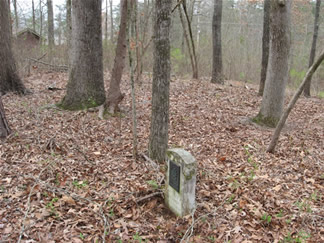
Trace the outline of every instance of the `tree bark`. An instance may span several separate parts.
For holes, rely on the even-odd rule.
[[[39,31],[41,38],[43,33],[43,17],[42,4],[42,0],[39,0],[39,4],[40,20],[40,29]],[[41,45],[43,41],[42,42],[42,37],[41,39]]]
[[[17,9],[17,0],[13,0],[14,10],[15,17],[15,21],[16,33],[18,32],[19,28],[19,19]]]
[[[15,62],[12,51],[12,45],[10,33],[10,22],[8,1],[2,0],[0,3],[0,47],[1,45],[0,52],[0,92],[2,95],[6,93],[11,91],[16,92],[19,94],[26,94],[27,90],[18,75],[18,74]]]
[[[52,0],[47,0],[48,20],[48,39],[49,47],[52,48],[54,47],[54,24],[53,9],[53,5]]]
[[[36,30],[35,27],[36,24],[35,19],[35,13],[34,0],[32,0],[32,20],[33,30],[35,31]]]
[[[119,109],[118,107],[119,103],[123,100],[124,96],[121,92],[120,88],[120,84],[125,63],[126,47],[126,33],[127,23],[128,5],[127,0],[122,0],[121,5],[122,9],[121,10],[121,14],[120,25],[117,43],[116,53],[111,78],[109,89],[105,106],[109,113],[114,114]]]
[[[153,73],[152,96],[152,110],[150,131],[149,144],[149,157],[163,163],[168,144],[169,109],[169,96],[170,74],[170,29],[171,19],[170,15],[171,11],[172,0],[155,0],[155,12],[154,35],[154,56]]]
[[[66,32],[67,46],[69,51],[71,48],[71,40],[72,24],[72,16],[71,18],[72,10],[71,12],[72,8],[71,3],[72,0],[66,0],[66,26],[67,24]]]
[[[294,96],[291,100],[287,108],[283,114],[282,115],[279,122],[278,123],[273,135],[270,143],[267,149],[267,152],[269,152],[273,153],[275,149],[277,143],[282,129],[287,119],[289,114],[293,108],[301,94],[302,93],[305,86],[321,63],[324,59],[324,49],[321,54],[314,64],[310,67],[298,89]]]
[[[106,5],[105,8],[106,12],[105,10],[105,42],[109,41],[108,40],[108,0],[106,0],[105,5]]]
[[[290,26],[291,0],[273,0],[271,3],[271,7],[270,46],[269,62],[268,64],[266,82],[259,114],[253,120],[258,123],[271,127],[275,127],[280,119],[283,109],[286,84],[288,79],[289,71],[290,38]]]
[[[267,69],[268,65],[270,41],[270,1],[272,0],[264,0],[264,8],[263,27],[262,46],[262,58],[261,71],[261,75],[259,87],[259,93],[258,91],[259,96],[262,96],[263,94],[266,78]]]
[[[193,75],[193,79],[198,79],[198,66],[197,57],[196,53],[194,40],[193,37],[191,25],[191,21],[189,17],[186,5],[186,0],[183,0],[182,5],[185,15],[187,22],[188,29],[189,33],[190,40],[192,52],[194,64]],[[189,46],[188,47],[189,49]]]
[[[321,0],[316,0],[315,16],[314,25],[314,29],[312,45],[310,54],[309,63],[309,67],[311,67],[314,61],[316,52],[316,47],[318,35],[319,27],[319,22],[320,8]],[[304,90],[304,96],[306,97],[310,97],[311,95],[310,91],[311,85],[311,78],[306,82]]]
[[[111,42],[114,43],[114,28],[113,13],[113,2],[114,1],[110,0],[110,22],[111,26],[110,35]]]
[[[67,85],[67,92],[61,103],[57,104],[64,109],[73,110],[79,110],[99,106],[105,102],[105,94],[103,78],[103,68],[102,59],[103,55],[102,46],[101,15],[101,0],[94,0],[92,1],[72,1],[72,27],[71,50],[69,77],[69,81]]]
[[[213,45],[213,56],[212,73],[212,77],[211,82],[214,83],[224,84],[223,66],[222,61],[222,45],[221,40],[222,42],[221,34],[222,12],[222,0],[214,0],[214,6],[213,21],[212,25]]]
[[[0,94],[0,138],[6,138],[11,132],[11,130],[6,119],[5,112],[2,101],[1,96]]]

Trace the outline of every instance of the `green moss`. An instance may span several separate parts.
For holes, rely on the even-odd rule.
[[[260,112],[257,116],[251,119],[252,121],[253,122],[259,125],[275,128],[273,127],[277,127],[276,126],[279,121],[279,119],[272,117],[267,117],[263,116]]]
[[[74,103],[66,104],[65,100],[65,96],[61,102],[56,104],[57,107],[61,109],[74,111],[79,110],[84,110],[95,107],[102,105],[97,103],[94,98],[89,98],[86,100],[82,101],[79,103]]]

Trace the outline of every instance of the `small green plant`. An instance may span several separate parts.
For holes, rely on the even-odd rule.
[[[154,180],[150,180],[146,182],[149,184],[147,185],[149,185],[154,189],[158,189],[159,187],[156,181]]]
[[[261,218],[262,220],[263,221],[268,224],[270,224],[272,219],[272,216],[271,216],[266,213],[264,214],[263,214]]]
[[[309,213],[313,211],[312,210],[308,201],[307,200],[299,201],[299,200],[294,204],[300,209],[298,210],[309,212]]]
[[[211,242],[215,242],[216,240],[217,239],[213,236],[209,236],[208,238]]]
[[[302,243],[307,242],[307,238],[308,240],[311,236],[311,235],[303,231],[300,232],[299,231],[295,237],[292,236],[290,232],[284,237],[283,241],[280,242],[282,243],[287,243],[291,242]]]
[[[79,235],[82,240],[86,239],[85,238],[83,234],[81,232]]]
[[[59,217],[59,216],[55,209],[54,203],[58,201],[60,199],[56,197],[54,197],[51,201],[46,204],[46,208],[49,209],[49,210],[52,216],[53,215],[57,217]]]
[[[283,211],[284,210],[280,209],[279,213],[276,214],[276,217],[279,218],[283,217]]]
[[[114,210],[112,209],[110,209],[108,216],[110,217],[114,217],[115,213],[114,215]]]
[[[324,99],[324,91],[320,91],[318,94],[318,97],[322,99]]]
[[[230,204],[231,203],[233,203],[231,202],[235,199],[235,195],[233,194],[225,201]]]
[[[86,181],[82,181],[74,180],[72,183],[75,187],[79,188],[79,189],[87,186],[88,184],[88,182]]]
[[[140,236],[138,232],[137,231],[135,235],[133,235],[133,239],[136,241],[141,242],[143,241],[141,236]]]

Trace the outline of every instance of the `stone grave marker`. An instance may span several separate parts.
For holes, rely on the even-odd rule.
[[[167,150],[166,159],[168,169],[166,177],[167,179],[165,191],[165,202],[169,209],[178,216],[182,217],[189,214],[194,210],[195,206],[195,198],[196,176],[197,164],[195,159],[189,152],[179,148],[176,148]]]

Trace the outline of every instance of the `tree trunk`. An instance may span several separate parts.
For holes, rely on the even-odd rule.
[[[114,23],[113,18],[113,2],[114,1],[110,0],[110,23],[111,21],[110,25],[111,23],[110,38],[112,43],[114,43],[114,26],[113,21]]]
[[[39,32],[41,37],[41,45],[43,41],[42,42],[43,37],[42,39],[43,29],[43,17],[42,4],[42,0],[39,0],[39,4],[40,20],[40,28]]]
[[[270,127],[275,127],[280,119],[283,109],[285,93],[285,89],[288,78],[289,72],[290,35],[290,24],[291,0],[272,0],[270,9],[271,7],[270,46],[269,62],[268,64],[266,81],[262,101],[260,112],[253,120],[258,123],[260,123]]]
[[[103,78],[102,49],[101,15],[101,0],[95,0],[91,1],[72,1],[72,27],[71,50],[69,77],[69,81],[67,85],[67,90],[66,95],[59,106],[65,109],[72,110],[79,110],[99,106],[105,102],[105,94]]]
[[[36,26],[35,19],[35,13],[34,0],[32,0],[32,22],[34,32],[35,30],[35,24]]]
[[[0,138],[6,138],[11,132],[11,130],[8,124],[6,119],[5,112],[2,101],[1,96],[0,94]]]
[[[48,23],[48,37],[49,55],[50,61],[52,61],[53,56],[54,40],[54,24],[53,9],[53,5],[52,0],[47,0],[47,5]]]
[[[314,29],[312,45],[310,54],[309,63],[309,67],[311,67],[314,61],[316,52],[316,47],[318,35],[319,27],[319,22],[320,8],[321,0],[316,0],[315,16],[314,25]],[[310,92],[311,84],[311,78],[306,82],[304,92],[305,97],[309,97],[311,96]]]
[[[308,71],[294,96],[291,100],[287,108],[281,117],[275,130],[270,143],[267,149],[267,152],[274,152],[275,147],[277,143],[282,129],[287,119],[289,114],[293,108],[301,94],[306,84],[311,78],[314,73],[324,59],[324,52],[323,50],[321,54],[315,63],[310,67]]]
[[[13,30],[12,29],[12,22],[11,15],[11,11],[10,4],[11,6],[10,0],[8,0],[8,10],[9,18],[10,32],[10,37],[12,38],[13,31],[12,33]]]
[[[223,66],[222,61],[222,45],[221,40],[222,42],[221,34],[222,12],[222,0],[214,0],[214,6],[213,21],[212,25],[213,45],[213,56],[212,77],[211,82],[213,83],[224,84]]]
[[[14,10],[15,17],[15,21],[16,33],[18,32],[19,28],[19,19],[17,11],[17,0],[13,0]]]
[[[122,0],[121,5],[122,9],[121,10],[121,14],[120,25],[117,44],[116,53],[111,78],[107,99],[105,106],[109,113],[114,114],[118,110],[118,106],[124,97],[124,94],[122,94],[120,88],[120,84],[125,63],[126,47],[126,37],[127,19],[128,9],[127,0]]]
[[[152,110],[149,143],[149,157],[163,163],[168,144],[169,109],[169,96],[170,74],[170,32],[171,16],[170,18],[171,10],[172,0],[155,0],[155,12],[154,35],[154,56],[153,73],[152,96]]]
[[[11,91],[16,92],[20,94],[26,94],[26,89],[24,85],[18,75],[15,62],[12,51],[10,31],[10,26],[9,9],[8,2],[4,0],[0,1],[0,28],[1,32],[0,37],[0,47],[1,45],[0,52],[0,92],[2,95],[6,93]]]
[[[105,5],[106,5],[105,8],[106,12],[105,10],[105,43],[107,43],[108,39],[108,0],[106,0]]]
[[[191,25],[191,21],[189,17],[186,5],[186,1],[184,0],[182,3],[182,5],[185,15],[187,22],[187,23],[189,34],[191,45],[192,52],[194,64],[193,75],[193,79],[198,79],[198,65],[197,58],[194,41],[192,31]]]
[[[262,46],[262,58],[261,75],[258,94],[262,97],[263,94],[266,78],[267,69],[268,65],[270,41],[270,1],[272,0],[264,0],[264,8],[263,27]]]
[[[66,0],[66,26],[67,24],[66,32],[67,46],[69,51],[71,48],[71,40],[72,24],[72,20],[71,13],[72,15],[71,9],[72,11],[71,1],[73,0]]]

